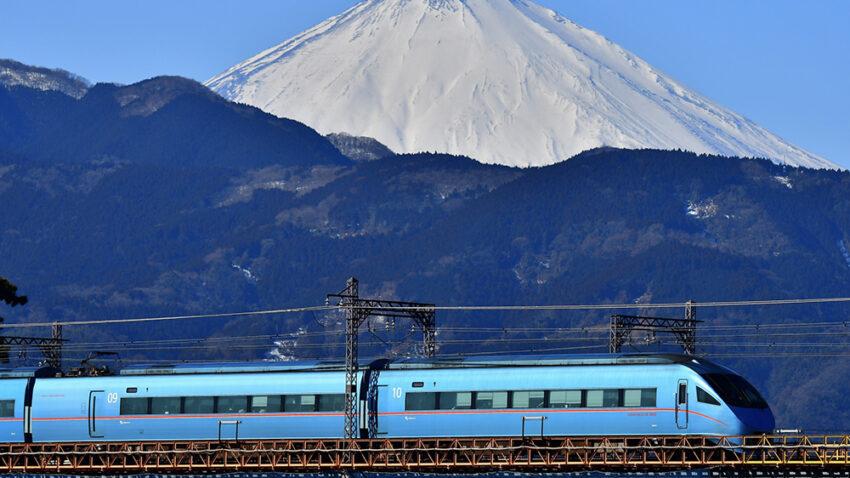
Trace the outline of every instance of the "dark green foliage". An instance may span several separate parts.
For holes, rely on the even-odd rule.
[[[0,301],[1,301],[12,307],[25,305],[29,299],[25,296],[21,296],[17,294],[18,288],[6,279],[0,276]]]

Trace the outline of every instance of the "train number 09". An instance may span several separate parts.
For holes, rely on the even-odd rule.
[[[106,399],[107,403],[112,404],[117,403],[118,401],[118,394],[116,393],[108,393]]]
[[[396,387],[392,389],[392,394],[393,398],[398,399],[402,398],[402,391],[401,387]]]

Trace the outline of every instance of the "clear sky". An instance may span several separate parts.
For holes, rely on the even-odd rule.
[[[749,118],[803,148],[850,168],[850,0],[537,0],[578,23],[603,34],[695,90]],[[129,83],[161,74],[183,75],[201,81],[357,3],[353,0],[0,0],[0,56],[36,65],[63,68],[93,80]]]

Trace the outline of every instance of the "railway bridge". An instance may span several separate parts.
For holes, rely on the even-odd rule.
[[[848,476],[850,472],[850,435],[781,435],[734,437],[659,436],[627,437],[458,438],[353,440],[340,439],[209,442],[38,443],[0,445],[0,473],[91,474],[161,473],[166,474],[257,472],[313,473],[320,472],[380,472],[477,473],[498,471],[555,472],[603,471],[608,472],[658,472],[682,470],[715,470],[722,473],[732,472],[736,476],[774,476],[779,472],[800,476]]]

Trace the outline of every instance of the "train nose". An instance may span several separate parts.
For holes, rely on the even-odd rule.
[[[732,410],[742,423],[747,434],[771,433],[775,428],[775,420],[771,410],[768,408],[741,408],[733,407]]]

